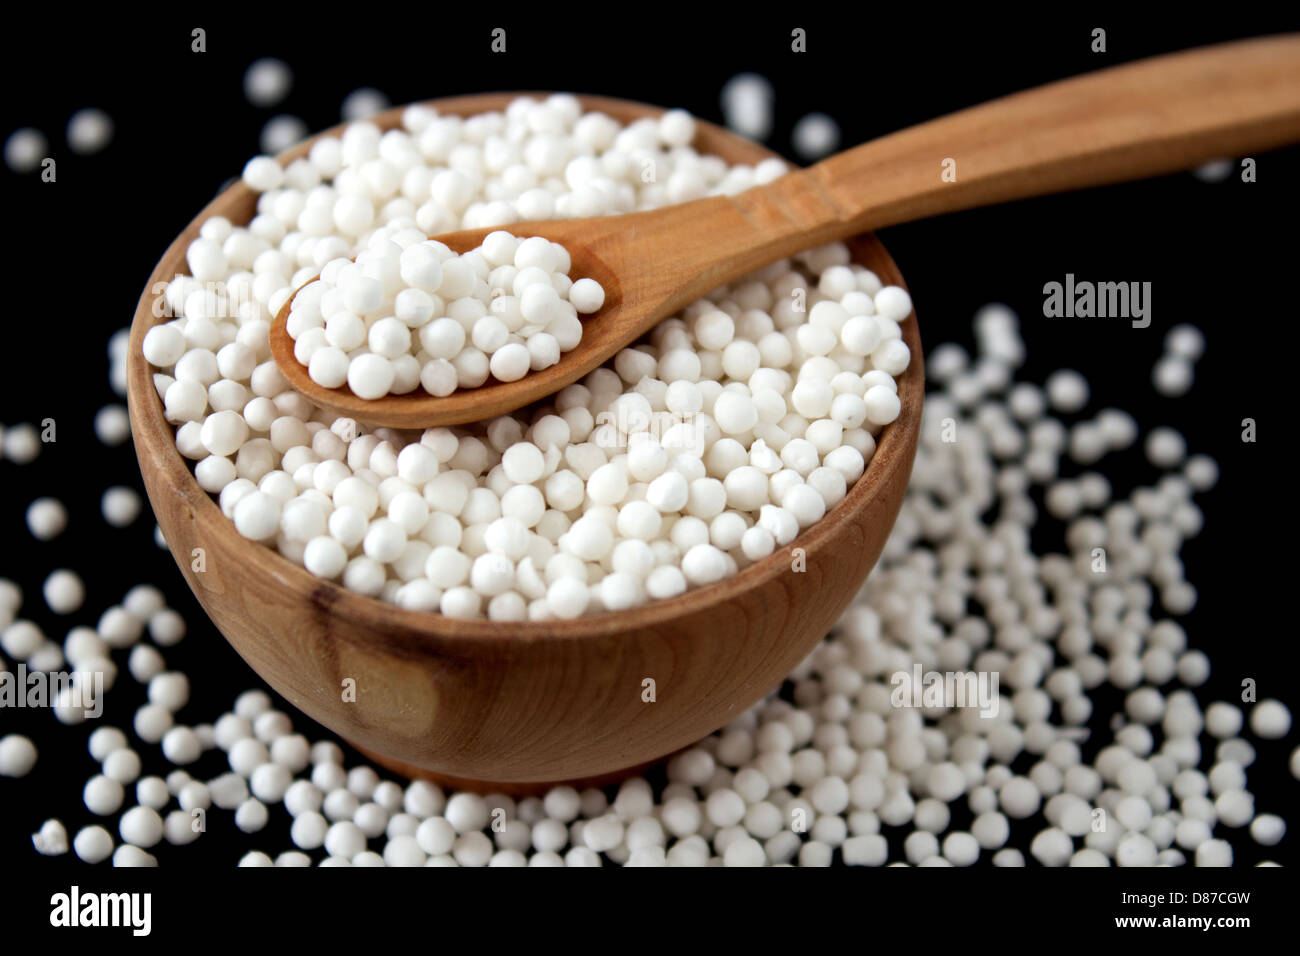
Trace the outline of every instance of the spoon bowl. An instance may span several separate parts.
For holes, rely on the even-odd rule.
[[[882,431],[868,469],[837,505],[788,545],[723,581],[637,608],[562,621],[503,624],[403,610],[316,577],[274,550],[241,537],[180,455],[141,349],[145,333],[168,318],[159,294],[169,280],[185,270],[185,250],[211,215],[246,224],[256,212],[256,194],[239,182],[216,197],[168,248],[145,287],[130,331],[128,393],[135,446],[146,488],[166,542],[196,598],[231,645],[276,692],[316,721],[389,766],[463,786],[514,793],[544,782],[589,779],[624,772],[669,755],[728,723],[775,687],[816,646],[851,601],[879,556],[901,505],[919,438],[923,389],[923,358],[915,315],[900,326],[913,360],[898,382],[901,416]],[[694,146],[731,163],[755,164],[773,153],[707,123],[699,123]],[[868,234],[850,241],[853,260],[875,271],[884,283],[905,285],[898,269],[878,240]],[[516,94],[492,94],[429,102],[443,114],[469,115],[503,108]],[[583,110],[601,110],[623,123],[662,114],[658,107],[583,95]],[[395,108],[372,119],[383,129],[399,126],[401,111]],[[283,164],[306,154],[314,138],[280,156]]]
[[[651,327],[656,317],[644,310],[624,309],[620,275],[576,236],[588,233],[587,220],[550,220],[513,224],[506,228],[519,237],[539,235],[565,245],[571,258],[570,276],[595,278],[605,291],[605,302],[599,311],[583,317],[583,335],[575,349],[562,353],[558,363],[540,371],[530,371],[520,381],[507,383],[491,377],[481,387],[458,389],[446,397],[434,397],[418,387],[414,392],[369,400],[357,397],[346,385],[330,389],[315,382],[294,355],[294,341],[286,330],[294,295],[287,300],[271,323],[270,338],[272,354],[283,375],[294,389],[324,408],[364,423],[402,429],[460,425],[508,413],[545,398],[597,368],[620,349],[644,333],[629,334],[629,322]],[[460,255],[478,247],[486,236],[502,227],[458,231],[433,237]]]

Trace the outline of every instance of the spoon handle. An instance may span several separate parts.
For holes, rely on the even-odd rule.
[[[1300,140],[1300,33],[1239,41],[1151,58],[1057,82],[962,111],[884,137],[836,155],[804,171],[804,186],[818,198],[821,212],[844,235],[967,208],[1178,171],[1215,158],[1239,157]]]
[[[1240,41],[1161,56],[1068,79],[977,106],[877,139],[734,196],[710,198],[644,213],[586,221],[594,237],[628,263],[642,261],[650,248],[659,267],[651,273],[628,271],[629,284],[656,285],[658,315],[645,314],[627,337],[634,338],[657,319],[717,287],[800,250],[883,227],[990,204],[1174,172],[1215,158],[1243,155],[1300,141],[1300,33]]]

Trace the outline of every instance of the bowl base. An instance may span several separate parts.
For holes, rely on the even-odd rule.
[[[348,745],[374,763],[404,778],[428,780],[437,784],[445,790],[464,790],[484,794],[502,794],[513,797],[541,796],[554,787],[562,785],[571,786],[580,791],[589,788],[601,788],[618,783],[668,759],[662,758],[598,776],[576,779],[535,782],[496,782],[457,777],[425,769],[394,759],[345,741]]]

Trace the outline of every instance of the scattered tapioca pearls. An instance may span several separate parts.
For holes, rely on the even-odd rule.
[[[518,804],[506,797],[454,794],[449,798],[427,781],[412,785],[405,794],[364,765],[345,770],[336,744],[307,745],[261,691],[244,694],[217,724],[216,738],[250,779],[232,774],[213,782],[220,808],[233,810],[235,826],[252,833],[267,826],[271,804],[282,800],[294,818],[293,840],[305,849],[325,848],[325,865],[446,865],[599,865],[602,856],[625,865],[757,865],[797,860],[800,865],[828,865],[838,845],[847,864],[883,865],[889,845],[875,834],[882,822],[915,824],[904,844],[905,858],[915,865],[969,865],[1007,841],[1008,822],[983,795],[996,786],[1018,815],[1032,816],[1040,794],[1056,790],[1044,813],[1053,825],[1032,839],[1031,857],[1046,865],[1107,865],[1107,846],[1121,865],[1184,862],[1157,847],[1172,839],[1196,853],[1200,866],[1231,862],[1200,817],[1190,817],[1164,835],[1154,811],[1160,777],[1140,754],[1151,753],[1150,734],[1142,727],[1124,727],[1097,760],[1101,774],[1080,765],[1078,746],[1062,738],[1042,749],[1043,759],[1022,778],[995,764],[969,795],[970,807],[979,813],[970,831],[945,832],[951,819],[946,803],[962,796],[968,772],[954,762],[937,763],[917,775],[915,760],[926,761],[925,746],[901,763],[931,797],[886,801],[885,774],[891,760],[903,761],[910,747],[861,754],[846,742],[865,748],[885,741],[891,723],[902,740],[924,728],[891,705],[886,691],[869,709],[856,711],[845,691],[865,705],[869,685],[830,650],[850,632],[842,631],[795,673],[795,700],[821,716],[775,698],[669,763],[660,819],[655,818],[655,794],[644,779],[625,780],[611,803],[603,793],[562,787]],[[137,804],[118,822],[123,838],[138,846],[161,838],[184,844],[184,810],[160,816],[173,789],[182,808],[209,805],[203,784],[144,776],[135,782]],[[1200,812],[1193,795],[1211,791],[1220,796],[1210,813],[1238,828],[1253,815],[1239,764],[1219,763],[1203,788],[1195,786],[1195,771],[1184,770],[1173,786],[1188,813]],[[1099,801],[1131,833],[1075,851],[1070,839],[1091,832],[1092,806],[1075,793],[1097,796],[1104,778],[1120,788],[1113,802]],[[284,787],[288,769],[275,766],[275,750],[260,745],[287,741],[300,771],[314,760],[311,776],[330,791],[321,817],[322,791],[304,778]],[[945,750],[954,761],[981,763],[991,755],[989,745],[960,728]],[[1227,738],[1243,725],[1240,709],[1219,703],[1206,710],[1204,726]],[[1173,733],[1199,727],[1193,699],[1173,694],[1165,724]],[[126,740],[119,730],[102,727],[91,736],[91,754],[114,753]],[[279,855],[248,854],[257,865],[310,865],[309,855],[293,852]],[[1252,822],[1251,836],[1264,843],[1279,838],[1280,821],[1266,815]],[[811,824],[806,842],[785,827],[796,810]],[[861,620],[851,626],[859,636],[887,633],[880,625]],[[999,850],[992,859],[997,865],[1024,865],[1017,853]],[[153,608],[149,593],[132,592],[124,605]],[[484,833],[497,808],[506,812],[507,826]],[[1262,720],[1279,725],[1280,705],[1268,701]],[[149,860],[132,847],[122,864],[147,865]],[[1027,706],[1014,704],[1017,720],[1032,720]],[[702,826],[713,827],[709,843],[697,835]],[[386,839],[382,855],[366,847]],[[1062,693],[1075,690],[1058,680],[1053,686]],[[1014,746],[998,743],[1005,755],[1014,755]]]
[[[112,118],[102,109],[89,107],[76,110],[69,119],[65,133],[69,147],[78,155],[92,155],[105,149],[113,137],[114,125]]]
[[[11,777],[21,777],[27,775],[35,765],[37,758],[37,749],[30,739],[22,735],[10,734],[0,739],[0,776]]]
[[[59,856],[67,853],[69,849],[69,843],[67,831],[62,822],[56,819],[49,819],[43,824],[38,832],[32,835],[32,843],[37,852],[44,856]]]
[[[83,828],[77,834],[73,842],[73,847],[76,854],[83,862],[95,864],[107,859],[113,854],[114,844],[112,836],[103,826],[94,825]]]
[[[775,92],[771,83],[762,75],[754,73],[742,73],[730,79],[722,88],[721,103],[726,125],[752,140],[764,140],[770,132],[773,122],[773,103]]]
[[[40,434],[34,425],[25,422],[7,426],[0,426],[0,457],[18,464],[29,464],[39,455],[41,446]]]
[[[118,404],[111,404],[102,407],[95,415],[93,426],[96,436],[101,443],[107,446],[118,446],[130,438],[131,430],[128,412],[125,406]]]
[[[343,120],[348,121],[363,119],[373,115],[387,108],[390,104],[388,97],[381,91],[372,87],[363,87],[349,93],[344,99],[341,106],[341,115]]]
[[[293,82],[293,73],[288,64],[278,58],[264,57],[253,61],[246,70],[243,77],[243,89],[246,97],[251,104],[260,108],[275,106],[288,94]]]
[[[576,347],[583,333],[579,315],[599,311],[606,292],[593,278],[570,279],[571,258],[564,248],[541,237],[518,238],[503,230],[489,234],[479,248],[460,255],[415,229],[387,226],[374,231],[355,262],[341,256],[326,263],[319,278],[294,294],[286,329],[295,342],[294,355],[316,383],[331,389],[346,385],[361,398],[376,399],[388,394],[406,394],[419,387],[440,398],[458,389],[481,386],[490,375],[508,383],[555,364],[562,353]]]
[[[896,648],[905,664],[926,636],[925,620],[909,618],[897,601],[929,600],[904,584],[938,568],[910,551],[887,551],[880,568],[887,581],[872,580],[832,635],[792,676],[794,704],[775,696],[667,764],[668,785],[657,795],[644,779],[625,780],[615,795],[556,786],[541,799],[450,794],[425,781],[402,790],[365,765],[345,769],[337,744],[308,745],[262,691],[243,694],[211,732],[238,770],[206,784],[180,777],[144,776],[123,732],[99,727],[90,737],[91,755],[112,765],[86,790],[96,812],[116,814],[130,784],[137,802],[117,822],[126,845],[113,858],[121,865],[152,865],[142,846],[192,842],[188,810],[216,805],[244,832],[262,831],[279,801],[294,816],[291,839],[306,851],[325,850],[320,865],[691,865],[830,864],[836,853],[849,865],[885,865],[890,843],[878,834],[882,824],[915,828],[903,842],[903,858],[917,866],[970,865],[987,857],[996,865],[1025,865],[1020,851],[1004,849],[1012,820],[1032,819],[1040,808],[1050,825],[1031,838],[1030,859],[1051,866],[1140,865],[1231,865],[1232,844],[1213,837],[1214,827],[1248,831],[1263,846],[1280,841],[1286,825],[1276,815],[1255,815],[1242,762],[1222,757],[1202,775],[1200,750],[1181,745],[1202,730],[1229,745],[1247,722],[1242,709],[1220,701],[1201,711],[1186,690],[1157,701],[1154,686],[1130,693],[1125,709],[1141,722],[1121,726],[1090,768],[1072,739],[1057,735],[1036,687],[1061,700],[1085,693],[1086,654],[1049,675],[1014,666],[1003,673],[1015,694],[994,726],[957,719],[943,731],[891,703],[883,652]],[[1264,740],[1286,734],[1291,722],[1285,705],[1270,699],[1250,708],[1252,730]],[[114,851],[110,833],[90,826],[73,843],[83,860],[105,859]],[[1150,629],[1151,651],[1185,652],[1186,637],[1166,621]],[[146,588],[126,595],[123,614],[160,614],[158,595]],[[309,865],[307,852],[246,856],[249,865]],[[950,831],[950,803],[964,798],[975,816],[969,831]],[[1105,589],[1093,608],[1100,640],[1119,595]],[[150,698],[183,704],[182,683],[174,679],[150,687]],[[1014,569],[1019,553],[1013,545],[991,537],[1010,550],[992,554],[977,542],[970,551]],[[1013,775],[1006,764],[1027,750],[1039,759],[1023,776]],[[1044,579],[1059,587],[1068,578],[1048,554]],[[1093,809],[1099,805],[1114,821],[1104,832],[1092,832]],[[953,640],[980,642],[974,627],[959,625]],[[497,809],[504,811],[507,825],[487,831]],[[946,492],[959,502],[972,490],[957,485]],[[1080,653],[1069,639],[1058,644],[1065,655]],[[1158,668],[1151,679],[1163,686],[1170,676]],[[162,815],[173,794],[182,809]],[[22,597],[3,588],[6,608]],[[939,547],[949,565],[962,554]],[[118,614],[109,630],[126,631]],[[889,776],[904,791],[890,795]]]
[[[1153,368],[1152,377],[1156,390],[1163,395],[1170,397],[1180,397],[1189,391],[1194,381],[1194,366],[1205,351],[1205,335],[1195,326],[1180,324],[1170,329],[1164,340],[1164,352]]]
[[[259,147],[263,153],[275,154],[287,149],[299,142],[307,136],[309,131],[305,122],[297,116],[282,114],[273,117],[266,122],[259,134]]]
[[[1279,739],[1286,736],[1291,728],[1291,715],[1289,709],[1280,701],[1270,699],[1258,702],[1250,711],[1250,727],[1257,736],[1268,740]]]
[[[1072,370],[1061,370],[1052,374],[1048,379],[1045,387],[1049,402],[1054,410],[1064,413],[1072,413],[1080,411],[1088,402],[1090,391],[1087,381],[1081,374]]]
[[[115,527],[125,527],[133,523],[140,513],[142,502],[139,494],[131,488],[123,486],[115,486],[107,489],[101,499],[101,511],[106,522]]]
[[[840,142],[841,132],[838,123],[827,114],[818,112],[806,115],[797,121],[791,133],[791,142],[796,153],[805,161],[811,162],[821,159],[835,151]]]
[[[28,506],[25,517],[27,526],[33,537],[42,541],[52,540],[64,531],[67,525],[68,517],[65,506],[57,498],[38,498]]]
[[[64,615],[72,613],[80,608],[85,598],[85,586],[79,575],[70,570],[62,569],[52,572],[46,579],[43,586],[43,594],[48,607],[56,614]]]
[[[28,173],[39,167],[48,153],[49,143],[44,134],[32,127],[24,127],[13,131],[6,139],[3,148],[3,154],[6,165],[15,173]]]
[[[468,256],[449,256],[422,237],[493,218],[497,191],[529,176],[504,170],[493,186],[488,139],[517,124],[571,141],[552,158],[540,145],[526,145],[521,165],[554,171],[569,190],[546,212],[521,199],[518,215],[588,215],[657,206],[712,192],[731,192],[780,175],[781,163],[734,169],[688,150],[694,125],[677,114],[622,129],[599,115],[581,116],[571,98],[560,97],[461,122],[413,107],[402,130],[383,133],[364,123],[314,147],[306,167],[253,161],[245,176],[262,193],[259,215],[246,229],[214,218],[187,251],[192,274],[169,285],[165,300],[180,317],[154,329],[145,340],[146,357],[161,367],[157,383],[180,450],[241,533],[358,592],[414,609],[498,620],[542,620],[631,607],[716,581],[784,546],[841,499],[874,454],[876,435],[900,413],[895,379],[911,362],[899,325],[912,310],[908,294],[852,263],[839,243],[784,260],[692,306],[529,418],[509,416],[468,428],[411,434],[363,427],[320,411],[289,389],[268,355],[267,321],[297,286],[321,273],[320,293],[305,296],[302,335],[328,344],[327,299],[344,300],[339,274],[356,278],[347,292],[378,381],[402,363],[410,389],[418,378],[414,353],[390,359],[373,351],[362,314],[393,294],[392,352],[426,309],[398,310],[395,292],[415,292],[442,300],[452,325],[430,319],[415,338],[441,324],[460,350],[466,328],[478,357],[455,373],[492,374],[486,351],[472,336],[484,314],[483,288],[508,279],[510,293],[488,300],[493,309],[515,299],[528,322],[535,298],[568,295],[570,308],[598,305],[595,289],[556,276],[553,244],[499,232]],[[674,170],[663,185],[642,182],[623,153],[665,161]],[[234,316],[217,309],[202,283],[225,280]],[[356,323],[342,322],[344,345],[362,348]],[[516,464],[506,465],[506,451],[521,443],[535,447]],[[426,166],[453,153],[467,158],[441,170]],[[428,194],[438,208],[410,210]],[[481,148],[484,167],[467,163]]]

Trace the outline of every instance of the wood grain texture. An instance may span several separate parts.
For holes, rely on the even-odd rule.
[[[1243,156],[1300,141],[1300,34],[1286,34],[1209,46],[1138,61],[1021,92],[890,135],[824,161],[808,171],[819,193],[854,233],[961,209],[1179,171],[1213,159]],[[940,180],[941,162],[949,157],[955,161],[956,181]]]
[[[572,621],[507,625],[405,611],[321,580],[268,548],[241,538],[179,454],[140,348],[146,331],[164,319],[155,315],[155,290],[185,268],[184,250],[212,214],[247,223],[254,211],[255,195],[238,183],[217,197],[171,245],[149,279],[132,324],[128,362],[129,402],[135,446],[152,506],[179,567],[204,609],[241,656],[287,701],[354,744],[391,762],[489,786],[600,777],[666,756],[724,725],[772,689],[816,646],[856,593],[878,557],[901,504],[916,448],[922,406],[923,361],[915,315],[901,325],[914,359],[899,383],[902,415],[882,432],[873,461],[842,502],[786,547],[725,581],[631,611],[593,615]],[[763,148],[702,123],[695,146],[735,162],[753,162],[769,155]],[[904,284],[896,266],[874,236],[851,241],[854,259],[873,269],[886,283]],[[515,93],[432,101],[441,112],[466,114],[502,108]],[[601,109],[623,122],[662,112],[655,107],[582,96],[584,109]],[[656,681],[656,702],[641,701],[645,677]],[[343,701],[344,679],[356,681],[356,703]],[[399,109],[375,118],[385,128],[398,125]],[[310,140],[281,157],[285,162],[308,151]],[[203,549],[205,570],[194,570],[194,549]],[[796,548],[802,551],[806,570],[792,571]]]
[[[571,249],[574,276],[593,276],[608,289],[605,307],[584,319],[584,338],[555,365],[508,384],[496,380],[437,399],[422,390],[372,401],[360,400],[345,387],[329,390],[314,383],[294,357],[285,325],[288,303],[274,320],[272,350],[289,383],[319,404],[364,422],[402,428],[458,424],[509,412],[554,393],[604,363],[660,321],[711,290],[802,249],[897,223],[986,204],[1176,171],[1219,156],[1237,156],[1300,140],[1300,38],[1294,35],[1237,42],[1164,56],[1095,72],[981,105],[867,143],[734,197],[714,197],[623,216],[521,223],[506,227],[518,235],[542,235]],[[476,247],[492,229],[478,229],[439,237],[459,253]],[[955,180],[942,178],[945,159],[954,162]]]

